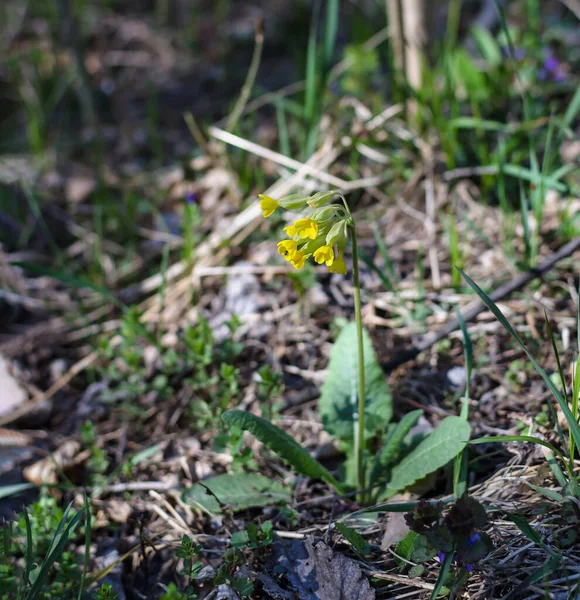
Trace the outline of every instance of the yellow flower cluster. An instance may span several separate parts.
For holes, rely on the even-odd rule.
[[[297,194],[290,195],[277,200],[265,195],[259,195],[261,209],[265,218],[269,217],[279,208],[291,210],[303,210],[307,208],[313,209],[305,216],[298,219],[291,225],[283,229],[290,239],[277,242],[278,252],[297,269],[302,268],[308,258],[312,255],[314,261],[319,264],[325,263],[331,273],[346,274],[347,270],[343,255],[348,238],[348,229],[352,224],[352,218],[347,207],[329,203],[336,194],[334,191],[316,193],[312,196],[305,196]]]

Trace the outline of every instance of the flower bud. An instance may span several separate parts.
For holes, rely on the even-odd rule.
[[[307,201],[308,205],[313,208],[317,208],[322,207],[329,203],[336,194],[336,190],[331,190],[324,192],[319,192],[310,197]]]
[[[318,222],[327,221],[333,218],[337,211],[337,206],[330,206],[328,207],[318,208],[313,210],[307,215],[310,219]]]
[[[278,203],[282,208],[290,210],[300,210],[306,207],[308,197],[301,194],[292,194],[284,197],[278,200]]]
[[[347,235],[347,222],[345,218],[333,224],[326,236],[326,244],[329,246],[334,246],[335,244],[339,244],[346,239]]]

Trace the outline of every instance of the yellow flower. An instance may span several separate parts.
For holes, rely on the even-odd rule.
[[[318,233],[318,226],[316,222],[308,218],[307,218],[297,220],[294,224],[293,227],[294,234],[299,236],[302,240],[308,238],[313,240],[317,237]]]
[[[284,240],[286,241],[281,241],[277,243],[278,249],[278,253],[284,256],[286,260],[291,261],[297,252],[297,247],[298,245],[296,241],[292,240]]]
[[[301,251],[297,250],[290,261],[293,266],[297,269],[301,269],[304,266],[306,258],[304,254]]]
[[[261,198],[260,203],[260,207],[263,211],[264,218],[266,218],[273,214],[279,205],[277,201],[270,197],[262,194],[258,194],[259,198]]]
[[[330,266],[328,271],[331,273],[337,273],[342,275],[346,275],[347,269],[343,256],[341,252],[339,252],[338,256]]]
[[[285,227],[284,230],[290,238],[293,238],[296,234],[296,229],[294,225],[292,225]]]
[[[333,249],[329,246],[324,245],[317,249],[314,253],[314,260],[319,264],[325,263],[329,268],[333,264],[334,260],[334,253]]]

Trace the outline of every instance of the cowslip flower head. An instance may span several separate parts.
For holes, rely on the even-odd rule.
[[[295,255],[298,251],[298,243],[293,240],[285,240],[277,243],[278,253],[284,256],[286,260],[291,261]]]
[[[260,207],[263,212],[263,217],[266,218],[272,215],[278,207],[279,205],[277,201],[270,197],[259,193],[260,203]]]
[[[314,252],[314,260],[319,264],[325,263],[329,267],[333,264],[334,260],[334,253],[333,248],[329,246],[323,245]]]
[[[346,275],[347,271],[346,263],[345,263],[342,252],[339,252],[338,256],[329,267],[329,273],[335,273],[343,275]]]
[[[316,264],[326,264],[331,273],[346,274],[347,270],[343,255],[349,236],[349,230],[355,226],[345,198],[335,190],[307,196],[299,194],[291,194],[275,200],[267,195],[259,194],[260,206],[265,218],[274,213],[278,208],[303,213],[292,223],[283,228],[289,239],[278,242],[277,247],[278,252],[297,269],[301,269],[311,256]],[[341,197],[343,205],[332,203],[332,198],[337,195]]]

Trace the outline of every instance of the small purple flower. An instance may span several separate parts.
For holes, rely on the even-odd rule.
[[[480,537],[479,533],[475,532],[470,537],[467,542],[467,546],[469,547],[473,546],[476,542],[480,541],[481,537]]]
[[[445,553],[440,551],[438,554],[438,558],[440,563],[443,563],[445,559]]]
[[[551,74],[555,74],[559,70],[560,66],[560,62],[555,56],[551,55],[544,59],[544,70]]]
[[[186,198],[185,199],[187,204],[190,205],[197,204],[198,200],[198,195],[192,192],[190,192],[186,194]]]
[[[472,564],[466,564],[465,567],[467,572],[472,572],[474,569],[474,565]]]

